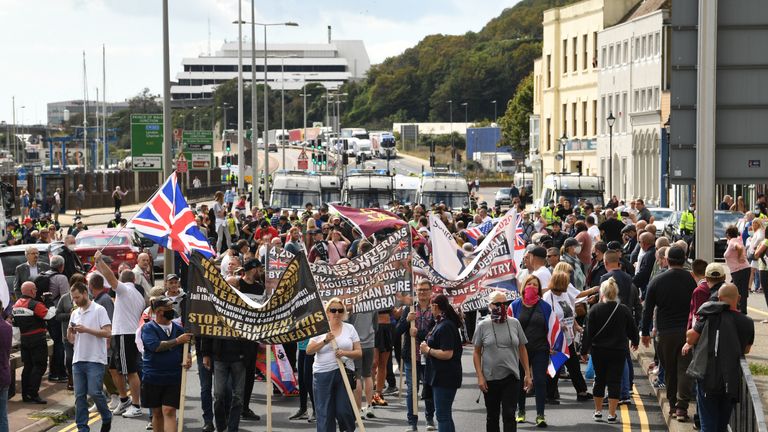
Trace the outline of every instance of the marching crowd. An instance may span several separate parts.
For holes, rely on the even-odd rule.
[[[298,407],[290,420],[315,422],[318,431],[354,431],[357,419],[344,389],[342,373],[351,380],[358,412],[365,419],[375,418],[397,391],[394,366],[403,364],[408,402],[403,418],[408,430],[455,431],[452,406],[462,382],[462,349],[471,345],[474,372],[485,402],[487,431],[513,431],[524,421],[547,428],[546,407],[560,404],[559,378],[567,375],[579,402],[594,404],[594,420],[616,424],[619,404],[631,404],[633,372],[630,350],[641,344],[655,349],[654,386],[666,388],[672,416],[681,422],[689,421],[690,405],[698,405],[696,425],[705,431],[724,431],[740,378],[738,362],[754,342],[754,324],[745,315],[750,286],[768,289],[764,211],[749,212],[740,226],[729,227],[725,264],[691,260],[686,241],[665,238],[641,199],[623,203],[613,197],[604,209],[587,202],[551,201],[545,207],[526,210],[517,198],[512,203],[522,215],[522,236],[527,245],[517,280],[519,296],[496,290],[487,297],[487,309],[463,314],[427,280],[416,281],[413,295],[400,296],[396,309],[352,314],[337,297],[324,302],[331,332],[283,347],[299,384]],[[194,339],[184,329],[186,271],[166,275],[156,287],[150,257],[143,253],[134,269],[123,265],[115,274],[106,257],[96,252],[94,269],[86,275],[66,262],[66,256],[53,256],[48,267],[38,262],[38,250],[31,246],[26,251],[27,261],[17,267],[14,304],[2,306],[10,318],[0,323],[0,432],[7,430],[7,400],[15,394],[14,374],[9,369],[11,323],[20,329],[22,362],[21,395],[23,402],[45,404],[38,392],[47,368],[49,381],[65,384],[74,392],[78,431],[88,431],[89,410],[100,412],[103,432],[111,429],[113,416],[151,417],[146,430],[173,431],[180,402],[181,371],[192,363],[182,364],[184,345]],[[266,298],[264,266],[269,245],[278,245],[293,253],[305,252],[311,262],[342,263],[373,248],[373,243],[324,206],[307,205],[304,212],[246,207],[247,198],[216,193],[214,204],[194,207],[198,226],[220,254],[217,261],[227,282],[255,298]],[[259,344],[233,340],[194,337],[204,431],[238,431],[241,422],[261,419],[251,408]],[[414,227],[416,252],[428,262],[432,256],[428,214],[441,218],[468,260],[489,230],[480,228],[503,214],[500,208],[480,203],[475,210],[452,211],[439,202],[429,208],[392,203],[389,210]],[[555,348],[549,343],[553,325],[562,328],[568,355],[560,371],[548,371]],[[410,402],[415,391],[422,406],[416,411]],[[40,240],[23,234],[19,242],[34,243]],[[54,341],[53,356],[48,357],[47,337]],[[74,237],[66,237],[69,253]],[[410,380],[414,367],[418,380]],[[410,361],[415,348],[417,362]]]

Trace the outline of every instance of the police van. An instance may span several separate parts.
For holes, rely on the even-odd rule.
[[[585,176],[577,174],[552,174],[545,177],[542,186],[542,192],[540,197],[535,204],[539,208],[546,206],[549,201],[554,200],[556,204],[562,196],[568,199],[575,208],[580,198],[595,205],[604,205],[604,178],[601,176]]]

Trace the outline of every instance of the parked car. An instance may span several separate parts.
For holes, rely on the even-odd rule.
[[[106,229],[91,229],[80,232],[76,238],[76,243],[75,252],[83,262],[93,265],[94,262],[93,257],[96,251],[103,249],[103,254],[111,258],[110,268],[113,272],[117,272],[119,267],[122,263],[126,263],[131,267],[135,266],[139,253],[141,253],[146,245],[139,236],[133,229],[125,228],[121,230],[117,228],[110,228]]]
[[[268,152],[278,152],[278,147],[276,143],[269,143],[268,148]]]
[[[652,215],[654,220],[654,224],[657,229],[657,238],[668,233],[677,233],[680,217],[680,212],[670,208],[665,208],[657,207],[648,209]]]
[[[731,225],[737,226],[740,219],[744,218],[744,214],[740,212],[722,211],[717,210],[714,215],[714,255],[716,260],[724,260],[724,253],[727,247],[727,240],[725,234],[725,230]]]
[[[495,206],[511,206],[512,201],[511,196],[511,188],[501,188],[496,192],[495,197]]]
[[[56,255],[60,255],[65,246],[63,242],[55,242],[50,244],[44,243],[26,244],[10,246],[0,248],[0,260],[2,264],[6,282],[13,296],[13,289],[15,281],[15,268],[26,261],[25,255],[27,247],[32,246],[38,249],[39,253],[38,261],[46,264],[50,264],[50,258]]]

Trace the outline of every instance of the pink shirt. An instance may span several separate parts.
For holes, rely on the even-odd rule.
[[[740,237],[736,237],[729,240],[727,245],[727,249],[724,253],[725,262],[728,267],[731,274],[749,267],[750,266],[746,258],[745,250]]]

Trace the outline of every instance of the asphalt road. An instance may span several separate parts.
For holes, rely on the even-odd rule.
[[[650,396],[648,381],[639,377],[633,397],[634,405],[620,409],[621,426],[595,422],[592,418],[593,402],[576,402],[575,391],[568,380],[560,380],[561,402],[560,406],[547,406],[546,417],[549,424],[548,430],[563,431],[589,430],[594,431],[652,431],[667,430],[654,396]],[[471,347],[464,349],[463,363],[463,384],[453,405],[455,426],[458,431],[476,431],[485,429],[485,407],[482,398],[478,404],[476,400],[480,394],[472,365]],[[389,396],[389,406],[375,409],[376,419],[369,419],[364,422],[366,429],[384,432],[401,431],[407,429],[405,399]],[[314,431],[316,426],[305,421],[289,421],[288,417],[296,411],[298,404],[298,397],[287,398],[274,396],[272,408],[273,431]],[[194,362],[187,381],[184,429],[191,431],[201,430],[202,425],[196,361]],[[257,382],[251,402],[251,408],[262,417],[260,421],[244,421],[239,425],[243,431],[264,431],[266,426],[264,384]],[[125,431],[143,431],[148,421],[148,416],[129,419],[114,417],[112,430]],[[90,421],[91,430],[99,430],[101,417],[94,412]],[[73,422],[58,426],[55,431],[68,432],[76,430]],[[519,430],[537,429],[529,418],[527,423],[519,425]],[[534,411],[533,398],[528,398],[528,412]],[[425,430],[422,422],[419,430]]]

